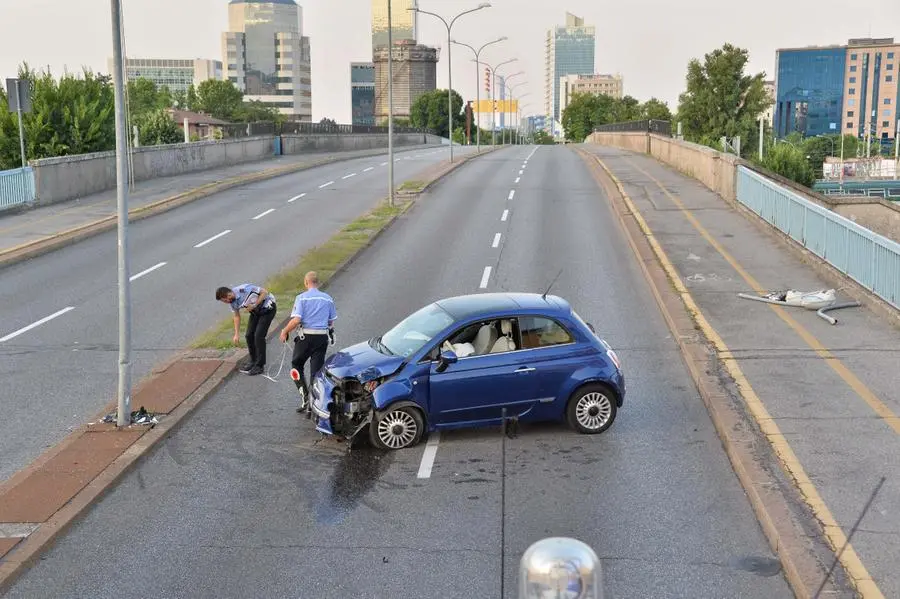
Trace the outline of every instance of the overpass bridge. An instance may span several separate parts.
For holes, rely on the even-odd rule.
[[[730,156],[671,138],[664,129],[629,131],[624,126],[569,146],[514,146],[495,149],[447,171],[328,283],[341,318],[336,349],[379,334],[410,312],[441,296],[490,291],[543,291],[561,270],[552,291],[570,300],[619,353],[630,395],[609,432],[587,438],[553,426],[530,426],[509,438],[492,429],[441,433],[419,447],[390,454],[343,453],[318,440],[303,417],[294,418],[290,380],[230,376],[163,416],[164,432],[114,444],[86,422],[115,395],[115,234],[102,233],[0,268],[0,302],[7,307],[0,342],[5,393],[0,408],[0,590],[16,597],[190,595],[192,588],[254,597],[262,589],[315,587],[317,596],[500,597],[500,576],[511,597],[519,558],[532,541],[554,534],[586,541],[604,561],[606,590],[611,596],[748,597],[821,597],[900,597],[900,392],[900,327],[898,323],[900,252],[889,236],[866,228],[866,216],[828,210],[816,196]],[[179,388],[154,368],[220,319],[210,291],[219,284],[266,280],[334,235],[383,198],[384,157],[362,156],[264,180],[242,167],[232,167],[246,182],[134,223],[135,364],[151,390]],[[833,313],[833,326],[813,311],[749,301],[738,295],[828,289],[863,305]],[[444,151],[437,147],[398,153],[399,180],[427,181],[447,168]],[[50,219],[18,228],[49,236],[83,215],[64,202],[46,207]],[[0,245],[17,244],[12,228],[32,213],[0,217]],[[192,189],[192,175],[159,180],[154,194]],[[234,355],[209,350],[204,363],[233,368]],[[153,526],[133,526],[135,504],[154,514]],[[71,452],[93,448],[91,467],[75,466]],[[275,337],[268,346],[273,375],[282,349]],[[112,476],[107,470],[127,457],[132,470]],[[135,573],[127,582],[107,575],[111,570]],[[153,570],[135,566],[155,555]]]

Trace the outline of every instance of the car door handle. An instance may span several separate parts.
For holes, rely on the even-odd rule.
[[[521,367],[514,372],[517,373],[525,373],[535,371],[535,368],[531,367]]]

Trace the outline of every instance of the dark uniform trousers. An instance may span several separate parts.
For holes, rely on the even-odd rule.
[[[271,323],[275,316],[277,308],[274,302],[270,308],[260,308],[250,311],[247,329],[245,337],[247,344],[250,357],[250,367],[256,366],[264,367],[266,363],[266,336]]]
[[[298,388],[302,388],[309,398],[309,389],[304,374],[305,363],[310,360],[310,382],[315,377],[319,370],[323,367],[329,343],[329,337],[327,333],[317,334],[305,332],[303,338],[295,337],[292,357],[292,367],[300,373],[299,381],[294,381]]]

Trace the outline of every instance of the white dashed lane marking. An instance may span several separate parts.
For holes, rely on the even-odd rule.
[[[226,230],[206,240],[195,245],[194,248],[200,248],[230,233],[232,230]]]
[[[253,220],[258,220],[271,213],[275,211],[274,207],[265,211],[261,213],[254,217],[253,216]]]
[[[130,281],[134,281],[166,265],[166,262],[161,262],[141,272],[130,277]]]
[[[66,313],[75,309],[76,308],[70,306],[35,322],[12,333],[0,338],[0,343],[5,342],[56,318]]]

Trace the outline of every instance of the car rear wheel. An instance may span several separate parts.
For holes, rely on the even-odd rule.
[[[601,433],[608,429],[616,418],[617,412],[616,402],[614,396],[606,386],[599,384],[589,384],[580,388],[572,395],[567,406],[567,419],[569,424],[573,429],[582,434],[596,434]]]
[[[375,447],[386,450],[397,450],[414,446],[420,441],[424,433],[424,420],[419,410],[410,406],[400,406],[389,408],[382,412],[376,412],[369,429],[370,440]]]

